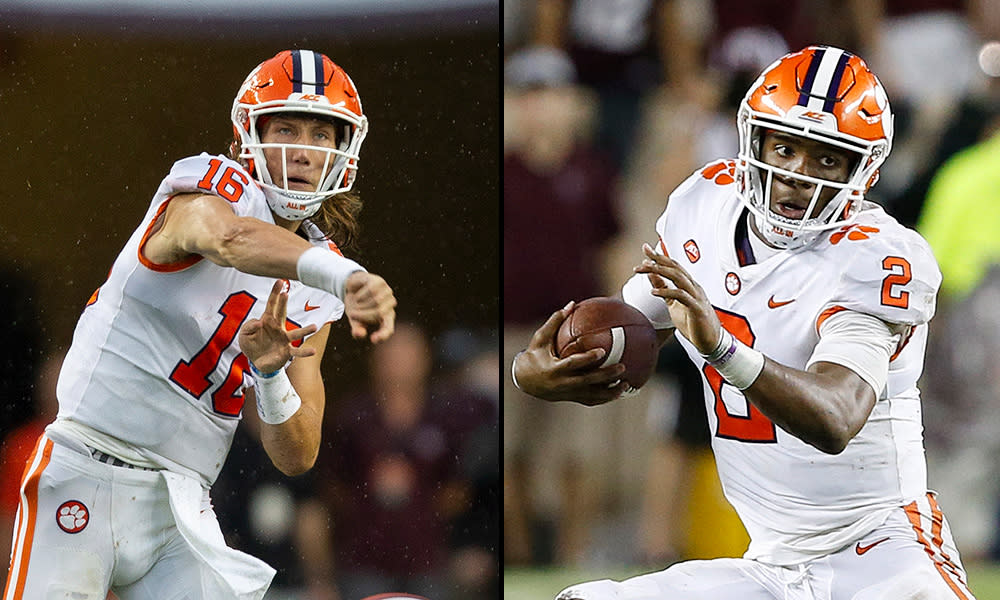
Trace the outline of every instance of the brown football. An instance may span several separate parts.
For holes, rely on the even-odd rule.
[[[620,299],[609,297],[594,297],[579,302],[571,314],[561,325],[556,335],[555,345],[558,356],[562,357],[600,347],[606,350],[604,365],[622,362],[626,368],[623,378],[633,389],[637,389],[646,383],[655,368],[658,354],[657,332],[643,313]]]

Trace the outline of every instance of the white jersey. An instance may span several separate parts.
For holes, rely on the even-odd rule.
[[[735,241],[737,224],[746,222],[744,208],[735,191],[732,161],[719,161],[697,172],[675,190],[656,226],[663,251],[680,262],[705,291],[725,327],[738,338],[780,364],[805,370],[819,339],[819,324],[828,316],[844,309],[872,315],[907,331],[889,365],[887,381],[866,424],[841,454],[827,455],[777,427],[705,363],[698,351],[679,334],[678,340],[702,373],[712,443],[724,492],[749,532],[751,542],[745,557],[775,564],[794,564],[839,550],[881,524],[892,510],[926,495],[926,478],[918,381],[922,370],[928,322],[933,315],[941,275],[928,244],[915,232],[905,228],[876,205],[868,203],[853,224],[828,232],[806,247],[778,252],[759,263],[740,266]]]
[[[274,280],[219,266],[198,256],[175,264],[154,264],[141,253],[152,226],[175,194],[188,192],[213,193],[227,200],[235,214],[274,223],[263,193],[243,167],[227,158],[202,154],[177,161],[158,189],[143,220],[115,261],[107,281],[93,294],[78,323],[58,381],[59,413],[56,421],[93,434],[85,439],[115,454],[138,455],[142,462],[198,476],[206,485],[214,482],[225,460],[243,407],[243,388],[249,384],[248,363],[238,346],[238,331],[243,323],[262,314]],[[342,317],[344,304],[332,294],[291,281],[287,316],[289,328],[324,324]],[[313,245],[336,250],[334,244],[318,239]],[[310,223],[304,223],[311,233],[320,234]]]

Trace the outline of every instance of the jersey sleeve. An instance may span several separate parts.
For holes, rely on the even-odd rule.
[[[889,323],[915,325],[928,322],[935,313],[936,295],[941,283],[941,273],[928,244],[916,232],[897,226],[878,229],[872,227],[855,241],[845,241],[844,269],[825,312],[845,309],[875,316]]]
[[[905,326],[889,324],[877,317],[848,310],[843,310],[824,320],[819,330],[820,338],[806,366],[821,361],[835,363],[851,369],[870,385],[877,398],[881,395],[888,377],[889,364],[892,354],[899,346],[902,334],[892,329]]]
[[[261,217],[267,206],[263,193],[242,165],[224,156],[204,153],[199,155],[182,159],[175,163],[161,185],[157,197],[170,196],[183,193],[198,193],[215,195],[227,201],[236,215]]]
[[[646,274],[639,273],[632,276],[624,285],[622,289],[622,297],[625,302],[642,312],[657,330],[675,328],[668,310],[666,302],[661,298],[650,294],[653,288]]]

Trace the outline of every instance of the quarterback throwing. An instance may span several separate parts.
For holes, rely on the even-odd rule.
[[[263,62],[248,75],[231,109],[234,138],[230,156],[202,154],[177,161],[154,194],[143,219],[115,261],[106,282],[91,297],[80,317],[57,384],[59,415],[40,438],[23,477],[10,572],[3,600],[74,598],[103,600],[111,589],[121,600],[155,600],[167,598],[260,600],[275,571],[264,562],[226,546],[208,492],[224,464],[247,397],[261,418],[261,441],[275,467],[292,476],[311,469],[319,450],[325,395],[320,365],[332,323],[345,315],[355,336],[377,342],[393,334],[396,300],[386,281],[340,254],[355,235],[358,200],[350,195],[367,126],[357,89],[344,70],[320,53],[291,49]]]

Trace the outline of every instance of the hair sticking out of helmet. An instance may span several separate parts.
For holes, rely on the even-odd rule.
[[[866,192],[877,181],[879,168],[888,156],[892,143],[893,119],[884,87],[861,58],[843,50],[826,46],[812,46],[784,56],[766,68],[750,88],[740,105],[737,120],[740,142],[737,166],[737,188],[743,202],[755,216],[757,228],[772,246],[790,248],[808,244],[822,232],[851,222],[860,210]],[[760,140],[764,130],[778,131],[806,138],[857,154],[857,158],[846,182],[814,178],[779,169],[762,161],[760,155]],[[790,219],[771,210],[770,194],[775,175],[816,186],[809,209],[800,219]],[[811,211],[825,189],[837,191],[817,216]]]
[[[363,113],[359,94],[348,74],[325,55],[308,50],[285,50],[258,65],[247,77],[236,96],[231,115],[234,131],[234,147],[240,147],[239,155],[263,189],[271,209],[281,218],[295,221],[307,218],[316,213],[325,199],[351,189],[357,173],[360,149],[368,130],[368,122]],[[277,113],[331,120],[337,126],[336,147],[261,142],[262,124]],[[286,158],[290,149],[304,149],[322,153],[323,171],[314,190],[290,189]],[[282,178],[273,178],[268,168],[264,149],[280,150]]]

